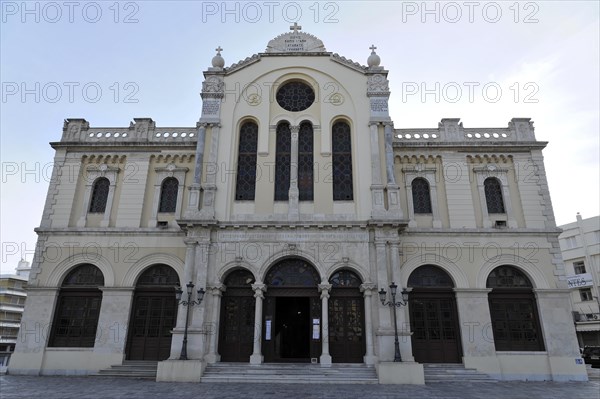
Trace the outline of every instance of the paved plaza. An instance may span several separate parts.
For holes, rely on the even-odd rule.
[[[472,398],[499,399],[566,399],[595,399],[600,397],[600,379],[592,379],[588,382],[559,383],[551,382],[529,382],[459,383],[436,384],[424,386],[358,385],[292,384],[244,384],[236,383],[228,384],[206,383],[161,383],[145,380],[105,378],[101,377],[45,377],[11,376],[0,376],[0,399],[67,398],[90,399],[120,398],[135,399],[158,398],[199,398],[208,399],[249,398],[322,399],[375,398],[379,399],[424,398],[428,399],[445,398],[468,399]]]

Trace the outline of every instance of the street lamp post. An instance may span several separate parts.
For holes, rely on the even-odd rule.
[[[194,285],[191,281],[186,285],[187,291],[187,300],[181,300],[183,292],[179,283],[176,287],[176,298],[178,303],[186,307],[186,317],[184,335],[181,352],[179,360],[188,360],[187,355],[187,339],[189,319],[189,315],[190,307],[198,305],[202,302],[205,291],[203,288],[197,289],[197,301],[192,301],[191,299],[193,292]]]
[[[383,288],[379,291],[379,295],[382,305],[387,306],[393,308],[393,318],[394,322],[395,342],[394,340],[395,351],[394,362],[402,362],[399,346],[398,331],[397,324],[396,307],[406,306],[408,303],[408,299],[409,291],[405,289],[402,289],[401,294],[401,299],[396,302],[397,286],[393,281],[389,286],[392,300],[386,302],[387,296],[387,292]]]

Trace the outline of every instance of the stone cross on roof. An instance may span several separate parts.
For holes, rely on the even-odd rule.
[[[224,50],[220,47],[222,46],[219,46],[214,50],[217,51],[217,55],[221,55],[220,52]]]
[[[372,52],[376,51],[374,50],[378,48],[372,44],[371,47],[368,48],[372,50]]]
[[[302,26],[300,26],[296,23],[298,22],[294,22],[294,25],[290,26],[290,31],[291,29],[294,33],[298,33],[298,31],[302,29]]]

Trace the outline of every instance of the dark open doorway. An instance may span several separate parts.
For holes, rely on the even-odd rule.
[[[280,359],[288,361],[307,361],[310,357],[310,302],[308,297],[278,297],[276,300],[276,311],[274,335],[276,342],[276,349]]]

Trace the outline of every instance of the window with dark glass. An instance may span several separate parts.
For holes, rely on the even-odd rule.
[[[257,123],[251,122],[246,122],[241,126],[240,131],[238,154],[237,181],[236,182],[236,200],[255,200],[256,173],[258,129]]]
[[[104,278],[101,271],[95,266],[90,264],[85,264],[77,267],[67,275],[63,282],[60,290],[49,342],[49,347],[94,347],[102,297],[102,293],[99,288],[104,285]]]
[[[177,179],[173,177],[169,177],[163,180],[161,188],[161,194],[160,199],[159,212],[167,213],[171,213],[176,211],[177,200],[178,192],[178,186],[179,184]]]
[[[537,305],[529,278],[518,269],[512,266],[501,266],[494,269],[488,276],[486,286],[493,289],[488,295],[495,347],[497,351],[543,351],[544,347],[539,320]]]
[[[582,274],[586,273],[585,263],[582,261],[578,261],[580,262],[574,262],[573,265],[575,274]]]
[[[303,82],[298,81],[294,81],[282,85],[278,90],[276,96],[277,103],[285,110],[293,112],[297,112],[305,110],[311,106],[315,99],[315,93],[311,86]]]
[[[332,128],[332,140],[333,198],[334,201],[344,201],[353,200],[352,156],[350,126],[345,122],[341,121],[335,123]]]
[[[430,194],[430,189],[429,184],[426,179],[422,178],[416,178],[411,182],[412,189],[413,205],[415,214],[428,214],[432,213],[431,201]]]
[[[484,182],[484,188],[488,212],[489,214],[500,213],[505,213],[505,209],[503,199],[501,182],[496,178],[487,178]]]
[[[283,122],[277,126],[276,135],[275,175],[275,201],[286,201],[289,199],[290,177],[291,151],[291,132],[289,123]]]
[[[298,177],[299,199],[301,201],[312,201],[314,196],[313,181],[313,140],[314,142],[313,128],[312,124],[308,122],[301,122],[300,127],[298,141]]]
[[[103,177],[96,180],[93,187],[92,192],[89,211],[91,213],[104,213],[106,207],[108,196],[110,184],[109,180]]]

